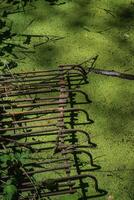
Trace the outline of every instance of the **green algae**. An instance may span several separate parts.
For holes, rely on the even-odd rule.
[[[99,57],[96,63],[96,68],[111,69],[123,72],[127,71],[130,73],[134,73],[134,56],[134,33],[133,26],[134,20],[132,12],[133,10],[133,6],[129,0],[75,0],[71,0],[60,6],[51,6],[48,2],[42,1],[35,2],[36,9],[30,9],[23,14],[10,15],[10,19],[14,20],[13,29],[19,33],[55,35],[64,37],[63,39],[52,42],[52,41],[35,49],[36,53],[27,57],[19,66],[18,71],[29,71],[35,69],[55,68],[60,64],[79,63],[94,55],[98,54]],[[94,136],[93,141],[98,144],[98,148],[93,151],[93,157],[96,157],[95,161],[102,166],[101,172],[95,172],[101,188],[105,188],[116,200],[128,200],[134,199],[134,193],[133,189],[134,185],[133,172],[134,168],[133,153],[134,142],[132,133],[133,127],[133,120],[134,106],[133,99],[134,95],[133,82],[124,80],[96,75],[91,74],[89,77],[90,83],[82,88],[89,94],[93,102],[93,103],[85,107],[89,112],[91,117],[95,120],[94,124],[89,126],[85,126],[85,130],[92,132]],[[128,8],[130,13],[128,19],[123,13],[126,8]],[[28,27],[26,26],[32,18],[35,21]],[[100,198],[101,199],[108,199],[108,196]],[[64,197],[64,200],[71,198],[69,197]],[[72,200],[77,198],[72,196],[71,199]],[[63,199],[62,197],[54,199]]]

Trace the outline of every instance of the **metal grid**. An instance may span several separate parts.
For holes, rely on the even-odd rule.
[[[67,66],[61,66],[56,70],[35,71],[26,73],[18,73],[2,75],[0,77],[0,139],[1,143],[0,148],[0,154],[3,155],[5,151],[5,147],[12,155],[14,149],[21,148],[21,153],[30,152],[30,156],[24,160],[23,167],[25,170],[21,179],[18,185],[18,189],[20,193],[18,200],[47,199],[53,198],[59,195],[71,194],[72,195],[76,193],[81,194],[79,199],[85,199],[102,196],[106,194],[106,191],[99,189],[97,179],[90,172],[98,169],[101,167],[93,163],[93,159],[89,148],[95,148],[97,144],[91,143],[90,134],[81,128],[79,128],[94,122],[89,118],[87,111],[81,108],[81,104],[88,104],[91,102],[86,93],[79,89],[80,86],[88,83],[85,71],[81,66],[73,65],[69,65]],[[8,180],[9,176],[1,176],[1,183]],[[94,192],[90,192],[89,182],[93,183]],[[2,185],[0,191],[2,196]],[[83,138],[85,139],[84,143],[82,143]],[[79,98],[75,98],[77,94]],[[81,120],[78,119],[82,116]],[[80,99],[80,101],[75,100]]]

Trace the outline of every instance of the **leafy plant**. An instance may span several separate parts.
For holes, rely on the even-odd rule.
[[[0,173],[1,179],[1,184],[0,186],[3,191],[3,200],[17,200],[19,195],[21,195],[21,194],[18,190],[19,187],[23,181],[26,175],[30,181],[33,185],[33,181],[32,178],[28,176],[27,171],[29,169],[25,169],[24,164],[29,157],[30,154],[29,150],[22,151],[22,149],[18,147],[19,148],[12,147],[12,153],[10,149],[10,151],[6,150],[5,151],[3,155],[1,153],[0,158],[0,167],[1,175]],[[8,177],[7,181],[5,181],[1,178],[4,176],[6,176]]]
[[[14,179],[10,179],[5,183],[3,191],[3,200],[17,200],[18,198],[18,191],[16,186],[15,181]]]

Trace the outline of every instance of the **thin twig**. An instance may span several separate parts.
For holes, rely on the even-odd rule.
[[[8,142],[8,141],[13,143],[19,146],[22,146],[31,150],[34,150],[31,146],[24,143],[20,143],[13,139],[8,138],[3,136],[0,136],[0,141],[5,142],[5,141]]]
[[[35,190],[36,196],[37,198],[39,196],[38,191],[36,187],[36,186],[31,178],[26,171],[25,168],[21,167],[21,169],[25,174],[28,178],[33,186]]]

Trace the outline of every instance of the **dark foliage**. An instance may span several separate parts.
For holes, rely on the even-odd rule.
[[[49,2],[50,5],[61,5],[67,3],[65,2],[66,1],[62,2],[58,0],[44,0],[48,2]]]

